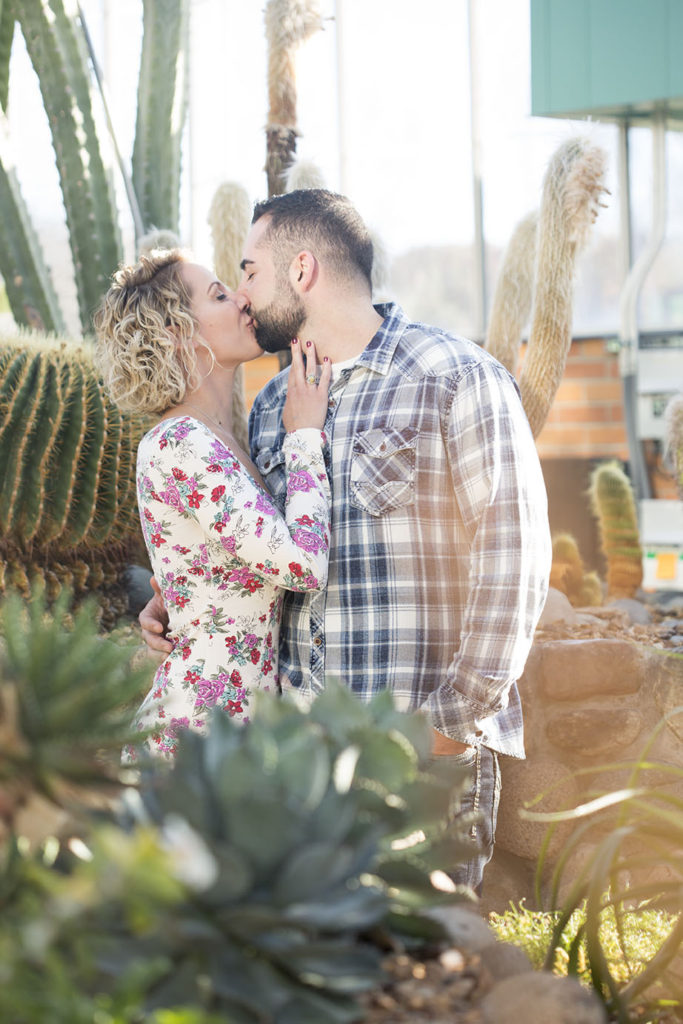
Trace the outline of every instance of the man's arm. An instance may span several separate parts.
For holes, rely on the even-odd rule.
[[[488,359],[473,365],[460,379],[443,427],[455,496],[466,533],[470,539],[469,592],[461,616],[460,640],[444,682],[431,694],[423,706],[437,732],[469,744],[487,743],[487,719],[507,707],[510,688],[522,674],[547,592],[551,551],[545,487],[533,438],[514,381],[500,365]]]
[[[165,634],[168,628],[168,616],[157,580],[153,575],[150,580],[154,594],[139,614],[139,621],[142,631],[142,638],[150,649],[165,654],[170,653],[173,649],[172,643],[165,639]]]

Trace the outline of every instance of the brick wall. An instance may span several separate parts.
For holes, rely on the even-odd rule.
[[[568,458],[617,458],[625,461],[629,458],[623,410],[622,388],[617,354],[609,351],[606,338],[575,339],[571,346],[562,380],[546,423],[536,442],[541,459]]]

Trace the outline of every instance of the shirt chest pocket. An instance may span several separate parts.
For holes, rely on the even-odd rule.
[[[411,504],[414,498],[416,451],[418,432],[414,427],[398,428],[384,427],[358,432],[353,441],[351,469],[351,504],[374,516],[381,516],[392,510]]]

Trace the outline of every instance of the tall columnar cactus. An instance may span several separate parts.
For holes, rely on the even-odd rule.
[[[230,288],[235,290],[240,280],[240,263],[244,241],[248,232],[251,219],[251,202],[245,189],[240,185],[228,182],[219,186],[214,195],[210,207],[208,217],[212,237],[214,254],[214,268],[218,278]],[[247,411],[244,382],[244,372],[241,366],[235,376],[233,391],[233,428],[237,441],[248,451],[249,444],[248,440]]]
[[[299,45],[323,26],[316,0],[268,0],[265,11],[265,22],[268,51],[268,86],[269,108],[266,131],[267,137],[267,152],[266,167],[269,196],[285,192],[285,179],[287,171],[293,160],[296,149],[297,126],[296,105],[296,84],[294,56]]]
[[[117,583],[126,562],[141,548],[135,493],[135,450],[146,425],[142,418],[122,415],[106,396],[93,365],[90,348],[47,336],[25,333],[0,342],[0,551],[5,569],[0,591],[10,586],[26,591],[32,576],[46,581],[51,598],[66,584],[78,593]]]
[[[93,92],[87,40],[81,14],[70,0],[3,0],[0,4],[0,106],[6,111],[9,80],[9,59],[15,23],[20,26],[39,82],[54,147],[67,221],[82,328],[86,335],[91,329],[90,318],[123,254],[111,176],[104,166],[93,115]],[[136,184],[142,194],[146,229],[152,225],[177,231],[180,152],[185,112],[182,56],[186,50],[188,0],[144,0],[144,41],[139,84],[137,130],[134,152]],[[0,134],[0,199],[4,216],[0,220],[0,269],[17,324],[63,332],[63,320],[30,218],[18,187],[6,138]]]
[[[633,597],[642,581],[643,573],[643,553],[640,541],[635,502],[631,482],[618,462],[607,462],[596,467],[591,474],[589,493],[593,513],[597,518],[602,549],[607,562],[607,589],[609,597]]]
[[[522,330],[528,321],[532,305],[534,268],[536,251],[536,235],[538,223],[538,214],[534,212],[522,219],[516,227],[505,251],[494,293],[485,346],[514,376],[517,370]]]
[[[132,162],[133,183],[145,227],[155,226],[176,230],[179,218],[179,191],[182,135],[187,101],[187,79],[189,0],[143,0],[144,28],[138,87],[137,123]]]
[[[88,59],[83,36],[75,18],[67,15],[62,0],[23,0],[15,8],[31,60],[38,73],[43,102],[49,121],[65,207],[74,266],[81,323],[84,331],[89,330],[91,314],[106,288],[110,276],[123,256],[112,183],[103,163],[93,117]]]
[[[673,465],[674,476],[680,497],[683,501],[683,392],[670,401],[666,411],[666,446],[669,457]]]
[[[533,259],[532,312],[528,346],[519,381],[522,401],[535,437],[540,433],[560,384],[571,342],[573,283],[577,255],[587,239],[590,227],[597,215],[601,195],[604,191],[605,155],[603,150],[580,138],[566,141],[553,155],[545,177],[537,229],[534,234],[531,219],[520,224],[514,246],[503,264],[503,278],[496,294],[495,318],[489,331],[487,346],[509,369],[516,365],[514,347],[528,310],[529,297],[528,290],[529,268]]]

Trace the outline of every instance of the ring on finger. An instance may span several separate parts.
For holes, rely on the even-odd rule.
[[[305,379],[307,384],[315,384],[316,382],[316,376],[313,374],[307,374]]]

